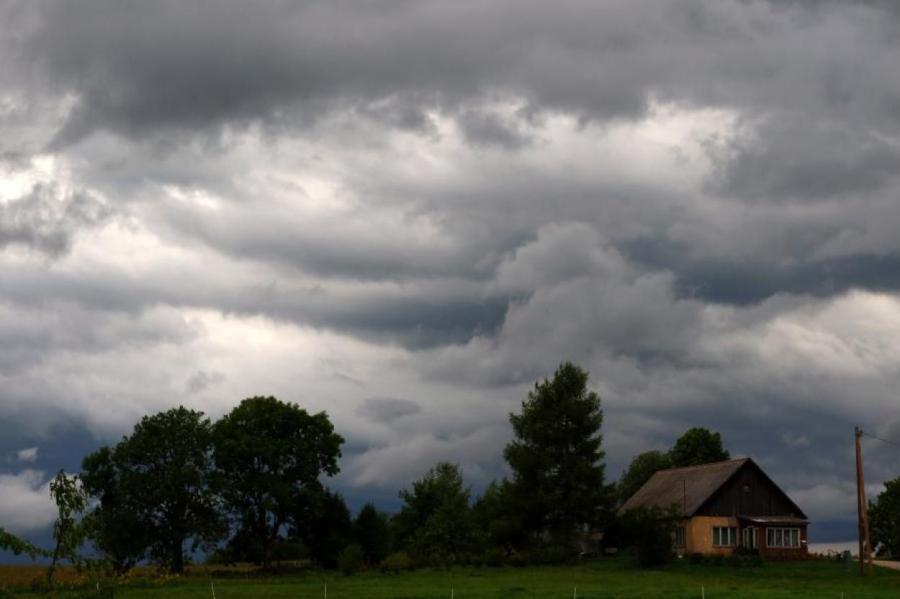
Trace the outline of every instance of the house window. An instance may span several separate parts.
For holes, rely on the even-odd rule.
[[[675,529],[674,538],[674,543],[675,547],[685,547],[685,527],[681,526],[677,526]]]
[[[737,543],[737,529],[733,527],[713,527],[713,546],[735,546]]]
[[[767,546],[774,548],[800,548],[800,530],[797,528],[767,528]]]

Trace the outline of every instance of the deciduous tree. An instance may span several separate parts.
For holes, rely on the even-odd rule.
[[[655,450],[651,450],[637,455],[632,460],[629,466],[622,475],[617,485],[616,491],[620,503],[624,503],[629,498],[656,472],[670,467],[671,462],[668,454]]]
[[[690,429],[677,439],[669,455],[671,467],[682,467],[706,464],[730,459],[730,453],[723,448],[721,434],[701,427],[695,427]]]
[[[175,573],[183,572],[186,543],[193,549],[210,544],[221,537],[223,530],[217,498],[211,487],[211,424],[200,412],[180,407],[140,419],[131,434],[113,448],[87,457],[83,465],[86,488],[100,499],[100,509],[96,515],[95,526],[115,526],[130,517],[147,531],[138,537],[144,540],[151,557]],[[107,530],[98,534],[100,544],[121,545],[116,533]],[[104,497],[108,501],[104,512]]]
[[[870,512],[871,532],[873,547],[882,544],[891,557],[896,558],[900,557],[900,477],[885,482],[885,489],[880,493],[875,501],[870,504]]]
[[[123,483],[124,467],[115,462],[113,448],[104,447],[85,457],[82,463],[81,481],[87,493],[98,500],[95,506],[84,518],[85,534],[102,554],[114,572],[119,575],[124,574],[146,556],[151,540],[150,523],[142,521],[142,514],[138,507],[142,500],[135,492]]]
[[[291,521],[305,492],[319,487],[319,476],[333,476],[339,471],[338,460],[343,439],[335,433],[327,415],[323,412],[311,415],[295,404],[282,402],[273,397],[252,397],[244,400],[215,425],[215,456],[221,495],[231,513],[245,532],[258,540],[263,550],[263,565],[271,566],[272,547],[287,524],[303,529],[304,522]]]
[[[471,492],[464,485],[461,471],[457,465],[444,462],[440,462],[429,470],[423,478],[413,483],[412,488],[399,492],[404,503],[394,522],[399,542],[415,554],[439,565],[451,565],[473,549],[474,533],[469,502]]]

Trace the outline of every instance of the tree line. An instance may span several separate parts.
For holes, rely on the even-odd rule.
[[[584,532],[601,529],[611,521],[627,487],[642,484],[654,469],[691,460],[721,458],[721,438],[703,429],[690,430],[663,459],[652,452],[637,457],[618,486],[606,483],[601,430],[603,418],[599,395],[588,389],[588,373],[572,363],[563,363],[551,378],[537,382],[510,421],[514,435],[503,451],[512,476],[490,484],[476,500],[456,464],[439,462],[399,495],[403,506],[392,516],[367,503],[353,519],[342,497],[322,481],[338,473],[343,441],[324,412],[311,414],[297,405],[269,397],[249,397],[215,423],[198,411],[180,407],[143,417],[129,435],[84,457],[79,475],[58,474],[50,489],[60,514],[54,526],[55,548],[42,550],[0,529],[0,548],[50,558],[49,580],[58,561],[78,562],[82,546],[89,544],[110,570],[120,575],[146,559],[175,574],[184,571],[186,559],[199,550],[221,562],[254,562],[268,568],[278,560],[307,558],[323,567],[388,564],[396,569],[415,564],[448,565],[475,560],[498,562],[511,558],[553,562],[570,557]]]
[[[187,559],[198,551],[217,562],[252,562],[269,569],[277,561],[307,559],[325,568],[341,567],[349,572],[362,566],[401,569],[417,565],[447,566],[462,563],[545,563],[571,559],[588,531],[616,530],[616,509],[659,469],[701,464],[730,458],[719,434],[700,427],[687,430],[667,452],[649,451],[636,456],[615,485],[606,483],[601,431],[603,416],[599,396],[588,389],[588,373],[572,363],[563,363],[550,378],[537,382],[516,413],[509,414],[514,436],[503,451],[511,475],[490,485],[475,499],[458,465],[440,461],[399,494],[403,505],[391,516],[367,504],[353,518],[341,495],[328,488],[323,480],[338,474],[343,441],[324,412],[311,414],[297,405],[269,397],[250,397],[214,423],[201,412],[180,407],[142,418],[128,436],[85,457],[79,475],[58,474],[50,488],[60,513],[54,526],[55,548],[45,551],[0,529],[0,548],[51,559],[48,581],[58,561],[80,562],[82,548],[89,545],[105,567],[120,575],[145,560],[174,573],[183,572]],[[650,534],[665,551],[667,530],[645,522],[631,522],[636,538]],[[896,523],[881,517],[885,529]]]

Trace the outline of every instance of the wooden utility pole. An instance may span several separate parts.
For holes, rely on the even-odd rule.
[[[868,502],[865,491],[861,445],[860,439],[863,433],[859,427],[855,427],[856,480],[857,484],[858,517],[859,537],[859,552],[860,574],[864,575],[867,571],[870,575],[873,570],[871,544],[869,536],[868,511]]]

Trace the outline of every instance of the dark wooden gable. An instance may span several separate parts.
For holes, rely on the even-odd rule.
[[[695,513],[699,515],[714,516],[773,516],[806,518],[802,511],[753,461],[749,460],[736,472],[714,493],[701,506]]]

